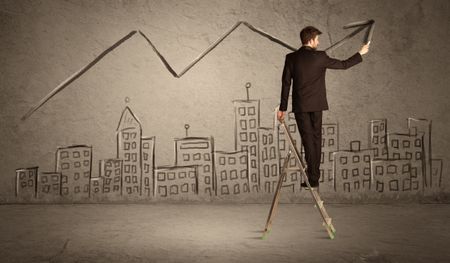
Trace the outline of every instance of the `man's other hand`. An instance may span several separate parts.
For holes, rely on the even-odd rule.
[[[283,111],[278,111],[277,113],[277,117],[279,121],[280,121],[284,120],[285,114],[285,112]]]
[[[369,49],[370,41],[365,45],[363,45],[359,52],[362,56],[363,55],[367,53],[368,53]]]

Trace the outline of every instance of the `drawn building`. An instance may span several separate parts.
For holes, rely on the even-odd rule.
[[[16,197],[21,201],[30,201],[36,198],[37,188],[37,179],[38,167],[32,167],[28,168],[22,168],[16,169]]]
[[[90,186],[91,194],[91,198],[93,197],[97,198],[103,194],[104,177],[92,177],[90,180]]]
[[[251,191],[256,193],[259,192],[260,182],[259,173],[259,160],[258,153],[259,155],[258,144],[258,128],[260,124],[260,100],[236,100],[233,101],[235,113],[235,147],[236,151],[248,151],[250,157],[249,164],[251,171],[249,175]]]
[[[75,201],[81,201],[89,199],[90,193],[90,180],[92,168],[92,147],[85,145],[75,145],[67,147],[61,147],[57,149],[56,158],[56,171],[61,173],[61,194],[63,198]]]
[[[399,160],[376,160],[372,161],[373,186],[372,190],[381,193],[386,193],[389,195],[395,194],[397,197],[400,193],[403,197],[407,194],[414,194],[421,193],[422,187],[421,180],[418,181],[417,174],[412,174],[411,164],[410,160]]]
[[[155,169],[155,174],[156,178],[155,185],[155,196],[162,200],[168,199],[169,200],[184,200],[195,199],[198,193],[198,166],[162,166]]]
[[[198,191],[199,195],[211,196],[215,194],[215,180],[213,170],[213,161],[214,141],[212,137],[186,137],[179,139],[175,139],[175,166],[187,166],[194,165],[198,166]]]
[[[334,153],[334,173],[336,181],[336,192],[351,193],[367,191],[371,189],[372,180],[371,169],[371,162],[374,158],[374,149],[360,149],[360,141],[352,141],[350,144],[350,150],[342,150]]]
[[[104,196],[109,198],[114,197],[120,197],[122,194],[122,178],[123,164],[123,160],[119,159],[108,159],[100,161],[100,177],[104,178],[103,183],[103,190]]]
[[[277,133],[271,128],[265,128],[261,127],[258,129],[259,133],[259,156],[260,160],[259,163],[259,171],[260,179],[261,191],[267,193],[274,193],[278,182],[279,176],[279,154]]]
[[[123,110],[117,130],[117,158],[123,160],[122,183],[122,194],[127,200],[128,198],[135,199],[141,195],[141,182],[142,178],[141,159],[141,141],[142,131],[141,124],[128,106]]]
[[[424,176],[425,172],[425,163],[423,143],[423,133],[411,133],[407,134],[395,133],[388,133],[387,137],[388,141],[388,159],[393,160],[405,159],[410,160],[411,164],[411,172],[413,175],[417,174],[417,179],[423,181],[419,184],[424,187],[427,183],[427,182]]]
[[[154,137],[142,137],[142,148],[141,146],[142,152],[142,196],[149,197],[154,195],[154,179],[155,157],[155,142],[156,138]]]
[[[249,163],[250,157],[248,151],[226,152],[220,151],[216,151],[214,155],[215,159],[215,170],[217,181],[217,196],[235,196],[250,193],[250,182],[249,175],[252,171],[252,167],[249,167]]]
[[[334,158],[333,153],[339,151],[339,130],[337,124],[323,124],[322,127],[321,157],[320,174],[320,191],[335,192],[334,163]]]
[[[293,150],[288,164],[288,171],[286,176],[283,181],[282,188],[285,191],[293,193],[300,191],[301,175],[294,154]],[[296,148],[298,149],[299,153],[302,153],[302,146],[300,136],[296,122],[294,113],[289,112],[285,118],[285,123],[287,128],[291,134]],[[290,145],[287,136],[284,132],[283,128],[279,126],[278,128],[279,134],[278,136],[279,140],[279,154],[280,158],[279,163],[280,169],[283,169],[283,165],[290,149]]]
[[[374,158],[377,159],[387,159],[388,155],[387,138],[387,120],[385,119],[380,119],[376,120],[371,120],[369,126],[369,148],[371,149],[375,149],[375,153]]]
[[[432,159],[432,172],[431,174],[432,178],[431,183],[432,181],[432,188],[437,189],[441,188],[442,186],[442,178],[443,164],[443,160],[441,159]]]
[[[61,173],[53,172],[40,172],[38,175],[37,184],[38,192],[37,190],[37,195],[39,199],[49,201],[57,201],[61,199]]]
[[[433,155],[432,157],[431,137],[432,121],[425,119],[407,118],[407,125],[409,130],[409,134],[423,134],[423,165],[424,187],[429,188],[435,187],[440,184],[433,182],[433,175],[432,177],[433,171],[432,163]]]

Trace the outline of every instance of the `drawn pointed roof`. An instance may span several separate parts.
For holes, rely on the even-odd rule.
[[[134,114],[131,109],[127,106],[126,106],[122,113],[117,129],[117,131],[120,131],[129,128],[137,128],[141,129],[141,124],[139,120]]]

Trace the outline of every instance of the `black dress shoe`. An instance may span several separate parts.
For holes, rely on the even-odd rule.
[[[311,187],[316,188],[319,186],[319,182],[317,182],[311,181],[310,184]],[[307,186],[306,182],[302,182],[304,183],[301,183],[301,187],[308,188],[308,184]]]

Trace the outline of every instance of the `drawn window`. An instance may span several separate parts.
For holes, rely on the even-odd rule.
[[[165,181],[165,176],[167,175],[163,172],[158,172],[158,180],[161,181]]]
[[[138,183],[137,176],[132,176],[132,182],[134,183]]]
[[[397,166],[395,165],[388,165],[387,168],[387,173],[390,174],[396,174],[397,172]]]
[[[334,146],[335,144],[335,140],[331,138],[330,140],[329,138],[328,145],[329,146]]]
[[[241,156],[240,159],[240,163],[243,164],[247,164],[247,156]]]
[[[371,174],[369,173],[371,173],[370,168],[366,167],[367,168],[364,168],[363,174],[367,176]]]
[[[360,156],[359,155],[355,155],[354,157],[353,155],[353,163],[357,163],[360,162]]]
[[[415,146],[417,147],[421,147],[422,145],[421,139],[416,139],[415,142]]]
[[[406,152],[405,155],[406,159],[410,159],[408,160],[412,159],[412,153],[410,152]]]
[[[238,179],[237,170],[231,170],[230,173],[230,180],[233,180]]]
[[[61,159],[68,158],[69,157],[69,153],[67,151],[63,151],[60,153]]]
[[[84,176],[85,178],[89,178],[90,177],[90,173],[91,172],[88,171],[84,172]]]
[[[185,183],[181,185],[181,192],[184,193],[188,193],[189,189],[189,187],[188,183]]]
[[[190,155],[188,154],[183,154],[183,161],[189,161],[190,159]]]
[[[251,107],[249,107],[248,110],[248,114],[251,115],[255,115],[256,114],[255,111],[255,107],[253,106]]]
[[[130,143],[128,142],[124,142],[124,150],[130,150]]]
[[[251,160],[251,168],[257,168],[256,161],[257,160]]]
[[[334,161],[334,153],[333,152],[329,152],[329,161],[332,162]]]
[[[221,181],[226,181],[227,179],[227,174],[225,170],[221,172]]]
[[[421,160],[422,156],[421,152],[416,152],[415,156],[416,154],[416,160]]]
[[[132,161],[135,162],[137,161],[137,153],[132,153],[131,157],[132,155]]]
[[[89,166],[90,165],[90,161],[89,160],[85,160],[84,162],[83,160],[83,165],[85,166]]]
[[[228,159],[229,163],[230,164],[234,165],[236,162],[236,158],[234,157],[229,157],[229,161]]]
[[[46,182],[47,184],[48,180],[47,176],[42,176],[41,178],[41,182],[45,184]]]
[[[238,109],[239,115],[244,116],[245,116],[246,112],[246,111],[245,107],[239,107]]]
[[[225,157],[220,157],[219,160],[219,164],[221,165],[225,165]]]
[[[248,138],[247,140],[247,133],[245,132],[241,132],[240,135],[240,140],[243,142],[247,142]]]
[[[206,176],[205,179],[205,184],[209,184],[207,185],[211,184],[211,181],[210,176]]]
[[[73,157],[75,158],[79,158],[80,156],[80,152],[76,151],[73,152]]]
[[[206,161],[210,161],[211,160],[210,155],[209,153],[205,153],[204,156],[204,160]]]
[[[262,135],[262,141],[263,145],[267,145],[268,138],[267,135],[263,134],[265,135]]]
[[[131,143],[133,144],[131,145],[132,147],[132,149],[136,149],[137,147],[137,143],[135,141]]]
[[[364,162],[368,163],[369,161],[370,163],[370,156],[368,155],[364,155]]]
[[[62,169],[69,169],[70,166],[69,163],[62,163],[61,166]]]
[[[234,194],[239,194],[240,192],[240,185],[239,184],[235,184],[234,187]]]
[[[270,134],[268,136],[268,142],[269,144],[273,144],[273,136],[274,135]]]
[[[241,170],[240,173],[240,178],[243,179],[247,179],[248,175],[247,177],[247,170]]]
[[[398,139],[395,139],[391,141],[392,146],[393,148],[397,148],[398,150],[399,146],[399,142]]]
[[[243,130],[247,130],[247,121],[245,120],[240,120],[240,128]]]
[[[167,173],[167,176],[168,180],[175,180],[175,172],[171,172]]]
[[[176,185],[171,185],[170,188],[170,192],[171,196],[173,194],[178,194],[178,186]]]
[[[129,140],[129,133],[125,132],[122,133],[122,138],[125,140]]]
[[[193,159],[197,161],[200,160],[201,160],[201,154],[199,153],[197,153],[193,155]]]
[[[274,164],[272,165],[271,166],[271,170],[272,176],[277,176],[278,172],[277,174],[277,166],[278,165]]]
[[[60,178],[60,175],[52,175],[52,181],[55,182],[59,182]]]
[[[179,178],[182,179],[186,178],[187,173],[185,172],[180,172],[179,174]]]
[[[249,128],[251,129],[255,129],[256,127],[256,120],[255,119],[251,119],[249,122]]]
[[[378,129],[380,128],[376,125],[374,125],[373,128],[373,133],[377,133],[380,131]]]
[[[167,187],[165,186],[158,186],[158,193],[159,193],[161,197],[167,197]]]
[[[252,146],[250,146],[250,152],[251,156],[256,156],[256,146],[254,145]]]
[[[130,161],[130,153],[125,153],[124,157],[125,155],[125,161]]]
[[[409,173],[410,171],[410,165],[408,164],[404,164],[402,168],[402,172],[405,173]]]
[[[321,143],[321,147],[325,147],[325,138],[322,138]]]
[[[340,156],[340,163],[343,164],[347,164],[347,157],[346,156],[342,156],[341,158]]]
[[[90,151],[86,150],[84,152],[84,156],[86,157],[90,156]]]
[[[132,165],[131,167],[132,169],[132,173],[136,173],[137,171],[136,167],[137,169],[137,166],[136,165]]]
[[[334,135],[335,133],[335,127],[328,127],[327,130],[328,135]]]
[[[352,168],[352,174],[354,177],[359,176],[359,169],[358,168],[354,168],[353,170]]]
[[[271,147],[270,150],[270,159],[276,159],[276,154],[275,147]]]
[[[373,136],[372,141],[372,143],[377,144],[379,144],[379,136]]]
[[[77,162],[74,163],[74,166],[77,168],[81,167],[81,163],[77,161]]]
[[[196,176],[196,172],[194,171],[189,171],[188,174],[189,178],[195,178]]]
[[[324,155],[326,153],[322,152],[321,153],[321,159],[320,163],[322,163],[323,164],[325,160]]]
[[[344,169],[341,171],[342,177],[344,179],[348,179],[348,169]]]
[[[143,148],[145,149],[149,149],[150,148],[150,144],[148,142],[144,142],[146,143],[143,143]]]
[[[410,148],[410,141],[406,140],[404,140],[403,143],[403,147],[406,148]]]
[[[210,165],[204,165],[203,168],[204,172],[206,173],[210,172]]]
[[[292,124],[288,126],[290,134],[291,133],[295,133],[296,131],[296,124]]]

